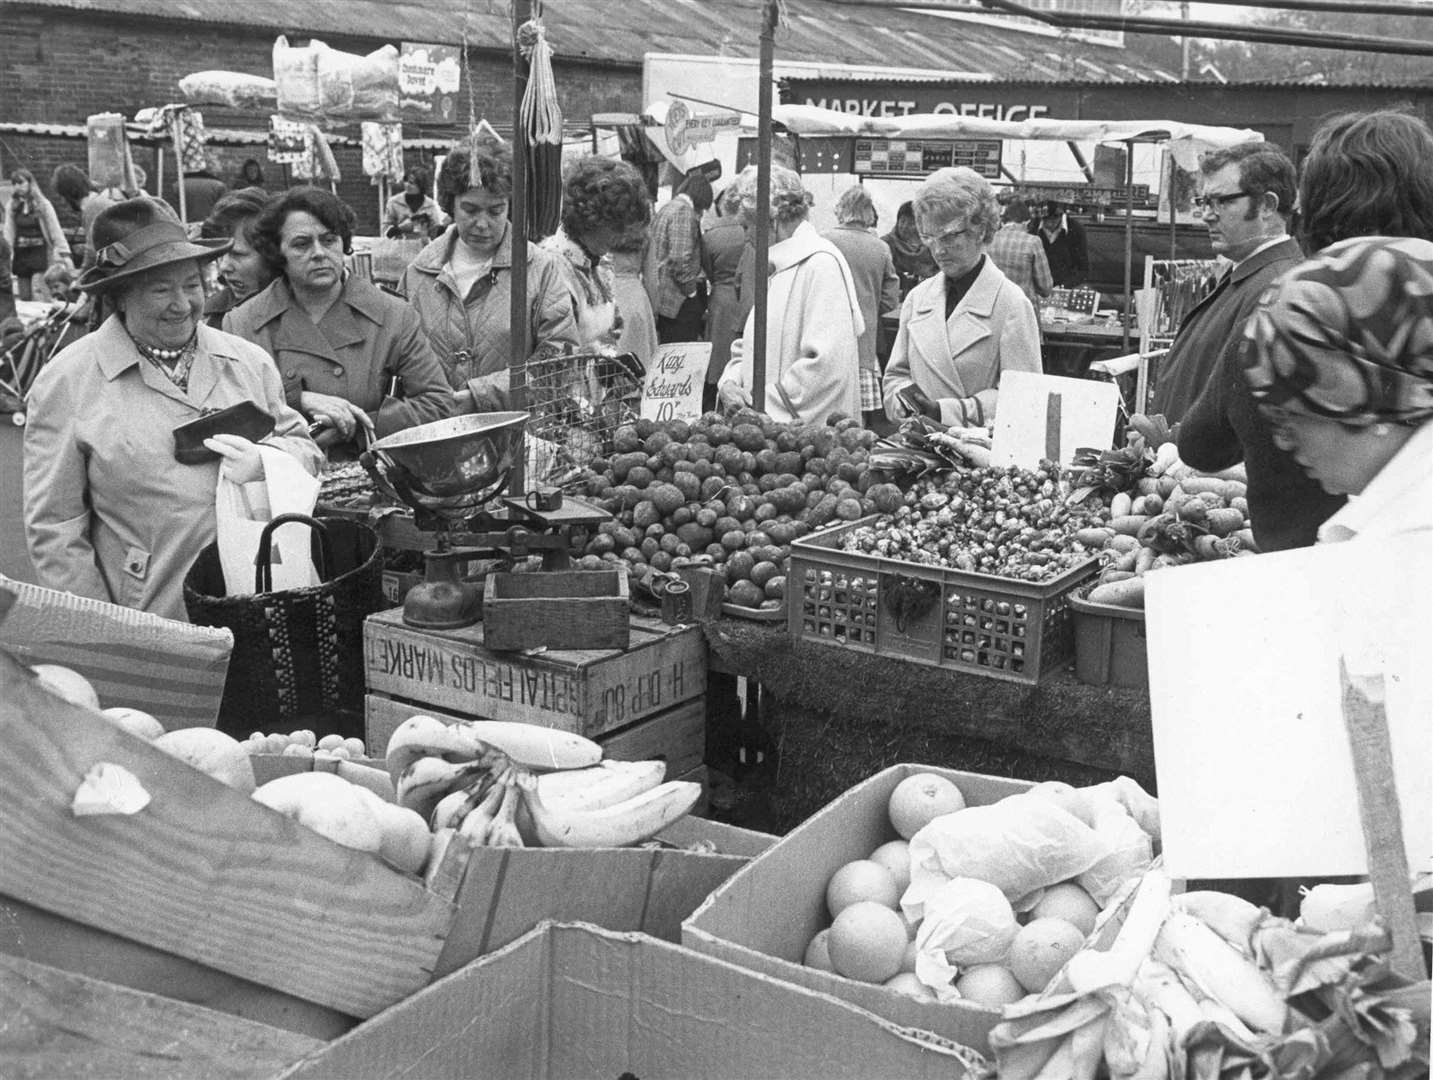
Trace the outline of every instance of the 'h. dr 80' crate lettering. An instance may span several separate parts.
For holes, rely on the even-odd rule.
[[[702,694],[705,690],[706,644],[696,627],[679,630],[654,620],[632,618],[632,646],[625,650],[554,650],[530,655],[486,649],[481,625],[454,631],[425,631],[405,626],[397,610],[372,615],[365,624],[367,690],[462,715],[536,723],[593,736],[628,724]]]

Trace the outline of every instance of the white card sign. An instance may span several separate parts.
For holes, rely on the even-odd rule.
[[[1002,374],[992,440],[991,465],[1035,468],[1043,458],[1068,464],[1077,450],[1086,446],[1106,450],[1112,445],[1120,397],[1118,386],[1109,382],[1059,377],[1027,372],[1010,371]]]
[[[677,342],[659,346],[648,364],[643,389],[640,417],[656,421],[695,419],[701,415],[703,390],[712,347],[711,342]]]
[[[1433,759],[1433,684],[1428,657],[1433,656],[1433,562],[1425,534],[1385,541],[1362,541],[1161,570],[1148,576],[1146,612],[1153,731],[1165,861],[1173,877],[1293,877],[1367,873],[1367,859],[1349,739],[1343,715],[1340,658],[1353,676],[1382,674],[1396,788],[1410,870],[1417,872],[1433,868],[1433,794],[1428,763]]]

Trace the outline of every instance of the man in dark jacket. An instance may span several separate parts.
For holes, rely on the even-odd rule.
[[[1042,218],[1029,222],[1028,231],[1042,241],[1054,286],[1076,288],[1084,284],[1089,275],[1089,262],[1086,235],[1083,226],[1069,215],[1064,204],[1050,200],[1045,204]]]

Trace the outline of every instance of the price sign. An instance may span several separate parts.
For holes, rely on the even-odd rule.
[[[660,345],[649,363],[644,381],[640,415],[644,418],[660,421],[679,419],[687,420],[699,417],[702,411],[702,395],[712,346],[710,342],[679,342]]]
[[[906,140],[856,139],[854,146],[854,171],[858,174],[924,176],[944,167],[959,166],[969,167],[987,179],[997,179],[1000,175],[1002,142],[998,140]]]
[[[1080,447],[1110,448],[1121,394],[1114,383],[1057,377],[1027,372],[1006,372],[1001,377],[992,444],[992,465],[1000,466],[1014,465],[1033,470],[1043,458],[1068,464]]]

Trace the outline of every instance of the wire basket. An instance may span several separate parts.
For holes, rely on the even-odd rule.
[[[530,415],[526,430],[525,484],[529,490],[539,486],[575,490],[582,485],[585,471],[592,461],[609,453],[618,427],[634,422],[639,413],[644,372],[641,362],[631,353],[587,353],[534,356],[521,367],[526,386],[526,408]]]

